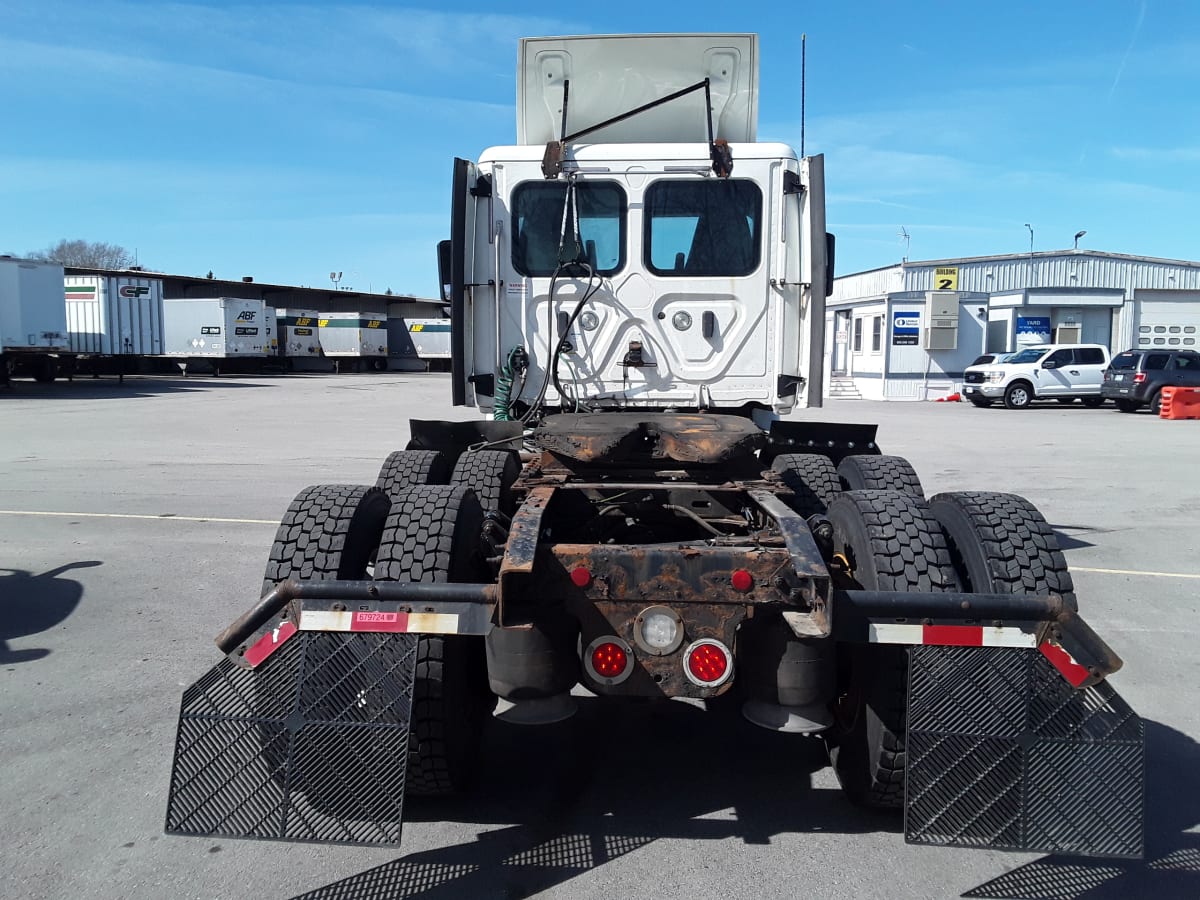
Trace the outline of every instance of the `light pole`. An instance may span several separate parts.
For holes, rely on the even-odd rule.
[[[1079,230],[1074,236],[1074,249],[1078,251],[1078,244],[1080,238],[1087,234],[1087,230]]]
[[[339,271],[337,272],[331,271],[329,277],[333,286],[335,293],[338,289],[338,285],[342,278],[343,273]]]
[[[1029,223],[1025,223],[1024,226],[1029,230],[1030,236],[1030,255],[1034,254],[1034,231],[1033,226]]]

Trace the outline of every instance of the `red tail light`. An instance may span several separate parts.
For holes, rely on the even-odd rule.
[[[733,669],[732,653],[719,641],[711,639],[704,639],[694,642],[685,652],[685,672],[689,680],[700,687],[714,687],[724,683],[731,677]]]
[[[1135,374],[1132,381],[1136,384],[1145,383],[1147,375],[1143,372],[1140,372]]]
[[[611,685],[620,683],[627,679],[632,672],[632,651],[627,642],[613,635],[608,635],[596,639],[589,644],[584,654],[584,665],[591,678],[598,683]]]

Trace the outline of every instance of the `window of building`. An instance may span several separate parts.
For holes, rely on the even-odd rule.
[[[567,201],[567,184],[559,182],[528,182],[517,187],[513,194],[512,209],[514,237],[512,244],[512,262],[517,271],[526,276],[552,276],[560,260],[559,249],[565,205]],[[568,260],[585,258],[599,274],[612,275],[624,266],[626,222],[626,197],[617,183],[581,181],[576,187],[579,227],[583,248],[571,246],[575,210],[567,209],[568,237],[562,253]]]
[[[872,336],[871,349],[873,353],[877,353],[881,352],[882,344],[883,316],[875,316],[872,320]]]
[[[862,353],[863,325],[863,318],[859,317],[854,319],[853,336],[853,352],[858,353]]]
[[[660,276],[707,277],[747,276],[758,268],[761,255],[762,195],[758,186],[750,181],[735,179],[714,179],[701,181],[663,180],[650,185],[645,194],[644,213],[645,264],[650,271]]]

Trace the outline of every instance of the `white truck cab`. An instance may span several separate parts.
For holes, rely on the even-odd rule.
[[[1101,392],[1104,371],[1111,357],[1106,346],[1095,344],[1040,344],[1026,347],[1011,355],[1003,362],[968,367],[964,372],[963,397],[977,406],[985,407],[1000,399],[1009,409],[1021,409],[1038,399],[1056,399],[1067,403],[1079,397],[1086,406],[1101,406],[1104,402]]]
[[[476,163],[456,159],[451,239],[439,249],[452,317],[454,403],[477,406],[500,419],[525,417],[550,408],[578,411],[605,408],[786,412],[797,405],[820,406],[823,314],[832,247],[825,234],[823,158],[800,159],[788,145],[755,142],[757,99],[757,38],[753,35],[640,36],[528,39],[522,42],[517,145],[489,148]],[[644,79],[645,60],[657,60],[657,77]]]

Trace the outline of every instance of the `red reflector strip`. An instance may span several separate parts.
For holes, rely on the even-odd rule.
[[[983,628],[976,626],[942,626],[924,625],[922,629],[922,644],[953,646],[983,646]]]
[[[431,613],[405,613],[360,611],[302,610],[300,616],[300,630],[312,631],[454,634],[460,633],[461,616],[457,614]]]
[[[1047,658],[1072,686],[1077,688],[1090,678],[1090,674],[1086,668],[1076,662],[1072,656],[1059,645],[1047,642],[1040,646],[1041,653]]]
[[[289,621],[285,621],[278,627],[266,633],[250,647],[246,651],[243,657],[252,668],[257,667],[281,646],[285,641],[296,633],[298,629]]]
[[[1033,648],[1037,646],[1036,632],[1017,626],[929,625],[898,623],[870,623],[868,640],[873,643],[923,645]]]

